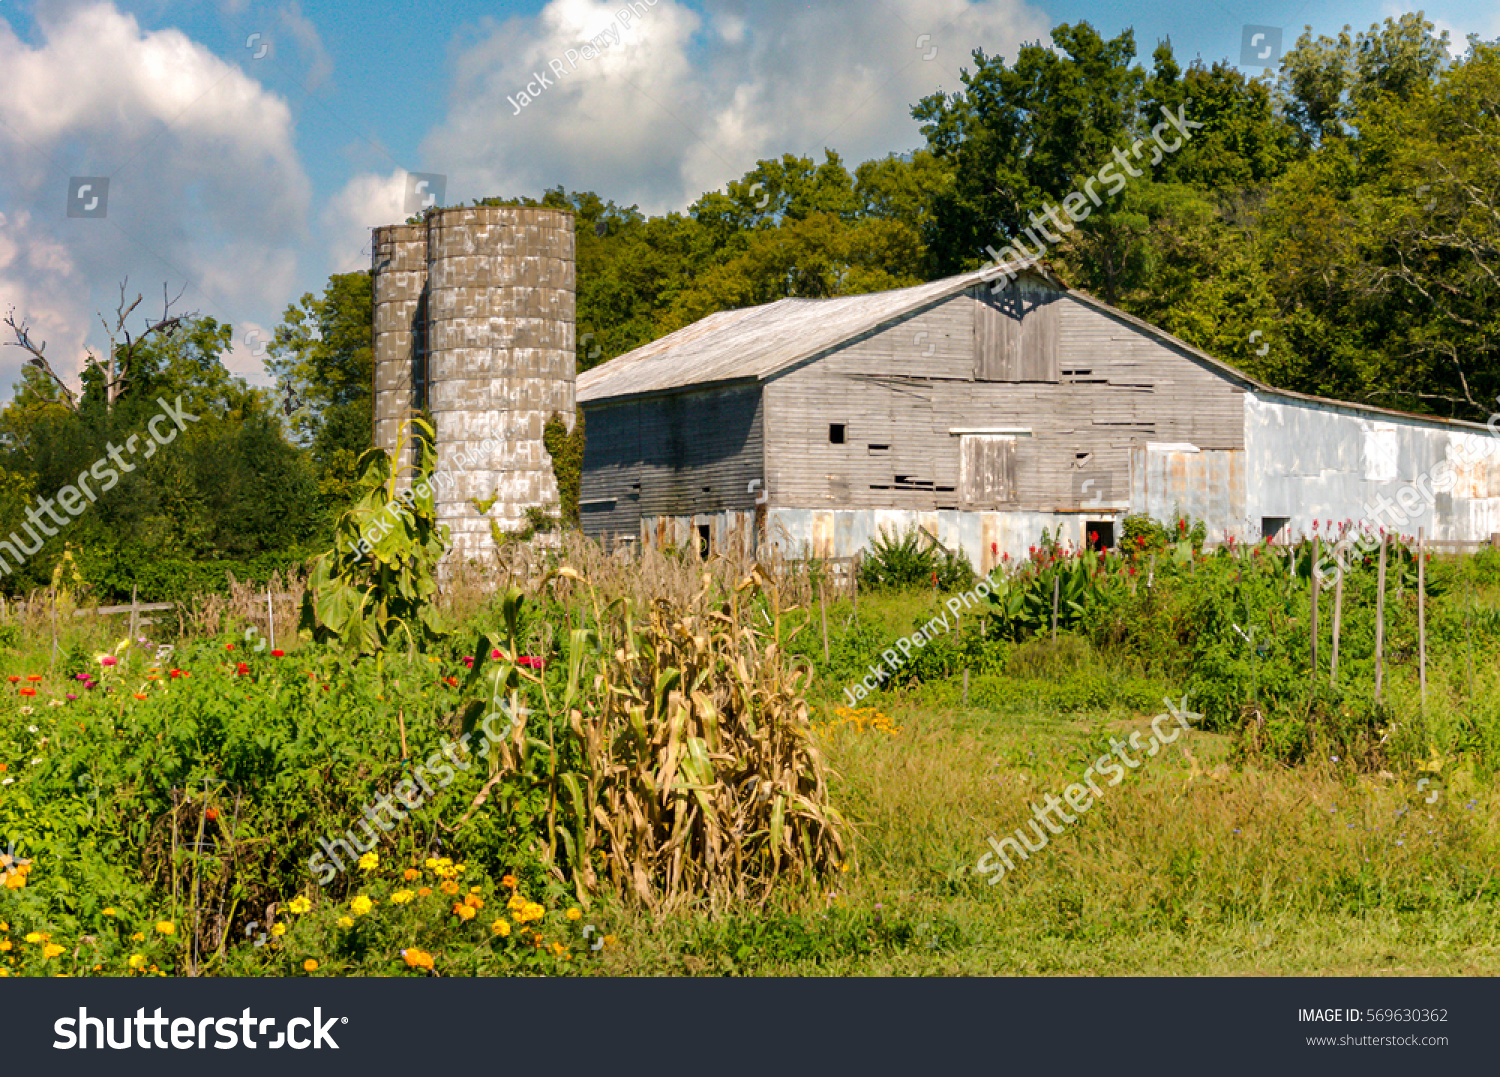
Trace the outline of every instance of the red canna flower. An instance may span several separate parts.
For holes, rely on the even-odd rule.
[[[234,650],[234,644],[230,643],[231,644],[226,644],[226,651],[231,652]]]
[[[169,671],[169,676],[174,679],[179,677],[183,675],[181,670],[174,668]]]
[[[285,653],[283,650],[276,649],[270,652],[273,657],[283,657]]]
[[[237,664],[236,674],[240,676],[247,675],[249,672],[249,667],[247,663],[241,662]]]

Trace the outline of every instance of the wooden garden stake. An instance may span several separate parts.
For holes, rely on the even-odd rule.
[[[1340,645],[1341,615],[1344,581],[1344,571],[1346,547],[1342,543],[1335,550],[1336,575],[1332,628],[1330,686],[1337,687],[1337,673]]]
[[[1051,628],[1052,632],[1052,641],[1055,643],[1057,639],[1058,625],[1058,614],[1060,591],[1060,575],[1054,575],[1054,579]]]
[[[1425,711],[1427,678],[1426,673],[1425,592],[1425,533],[1423,528],[1418,530],[1418,589],[1417,596],[1419,639],[1419,678],[1421,706]]]
[[[1382,535],[1379,550],[1376,607],[1375,640],[1375,701],[1377,705],[1381,702],[1383,671],[1385,588],[1387,549],[1387,537]]]
[[[829,663],[830,657],[826,605],[821,574],[818,583],[818,593],[821,618],[823,647],[825,664]]]
[[[272,650],[276,650],[276,639],[274,621],[274,612],[272,604],[272,594],[268,586],[266,594],[268,617],[269,643]]]
[[[1315,679],[1318,665],[1319,606],[1321,578],[1318,568],[1320,553],[1320,539],[1314,536],[1312,549],[1311,592],[1311,617],[1310,626],[1311,648],[1310,653],[1312,673]]]
[[[969,700],[969,685],[970,673],[969,669],[965,668],[963,676],[963,706],[967,707]]]

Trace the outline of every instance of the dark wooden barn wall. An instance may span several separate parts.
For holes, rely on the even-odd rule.
[[[584,468],[580,499],[583,531],[589,534],[638,534],[641,517],[754,509],[761,487],[751,488],[751,481],[764,479],[760,387],[744,386],[724,389],[697,390],[613,404],[583,404],[586,426]]]

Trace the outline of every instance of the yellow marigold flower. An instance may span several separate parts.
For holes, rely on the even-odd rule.
[[[351,901],[350,907],[355,914],[360,915],[368,914],[374,906],[374,902],[368,897],[364,895],[360,895]]]
[[[336,922],[339,927],[344,928],[348,928],[352,927],[354,922],[353,919],[347,916],[340,916]]]
[[[471,894],[480,894],[482,891],[482,887],[478,885],[474,885],[476,886],[471,886],[470,891]]]
[[[424,866],[429,869],[436,869],[440,862],[437,859],[429,857],[424,862]]]
[[[0,920],[0,932],[7,932],[11,929],[8,923]]]
[[[398,905],[409,903],[415,895],[410,889],[402,889],[393,892],[390,896],[391,903]]]
[[[373,871],[379,866],[379,858],[377,853],[371,851],[361,855],[358,861],[358,866],[361,870],[368,871]]]
[[[134,954],[128,959],[128,964],[131,969],[138,970],[142,968],[147,964],[147,960],[145,956],[140,954]]]
[[[512,875],[508,874],[503,876],[501,882],[502,886],[512,889],[518,888],[518,879]]]
[[[431,954],[416,948],[410,948],[402,951],[402,956],[408,966],[414,968],[423,968],[431,971],[435,965]]]
[[[540,919],[544,916],[545,910],[541,905],[529,902],[525,910],[528,920],[536,920]]]
[[[314,959],[308,959],[304,961],[303,966],[304,971],[311,973],[316,971],[320,964]]]
[[[465,896],[463,902],[466,906],[470,906],[476,910],[484,908],[484,902],[477,894],[471,893]]]
[[[292,913],[300,915],[306,913],[310,908],[310,900],[304,896],[298,896],[289,903],[289,908]]]
[[[466,904],[456,903],[453,906],[453,912],[462,920],[466,922],[474,918],[476,914],[475,910]]]
[[[418,889],[417,896],[420,897],[424,897],[429,896],[432,892],[431,888],[423,887]]]
[[[156,923],[155,930],[162,935],[171,935],[175,933],[175,926],[173,922],[164,920]]]
[[[117,915],[116,909],[112,907],[107,907],[102,910],[103,915],[110,916],[112,917]]]
[[[283,923],[278,922],[271,927],[270,932],[271,935],[278,938],[284,936],[287,930],[287,926]]]
[[[569,909],[566,914],[567,919],[571,921],[576,921],[582,918],[582,913],[580,909],[576,907]]]
[[[144,941],[144,934],[140,932],[136,932],[131,935],[131,939],[134,941]]]
[[[490,927],[493,933],[503,938],[508,937],[511,933],[511,926],[504,918],[495,920]]]
[[[507,908],[514,912],[518,912],[525,907],[528,902],[518,894],[514,894],[507,902]]]
[[[27,872],[23,869],[16,869],[6,876],[5,881],[5,889],[16,890],[23,888],[27,885]]]
[[[562,957],[567,952],[567,948],[560,943],[553,943],[551,948],[555,956]]]
[[[9,969],[4,968],[0,968],[0,978],[5,978],[11,976]]]
[[[31,944],[36,944],[46,941],[47,936],[41,933],[33,931],[24,935],[24,941]]]
[[[7,952],[13,948],[13,944],[8,940],[0,941],[0,952]]]
[[[42,954],[44,959],[50,959],[63,953],[65,948],[56,944],[50,943],[43,946]]]
[[[417,880],[421,875],[420,870],[415,868],[408,868],[403,873],[403,879],[408,882]]]

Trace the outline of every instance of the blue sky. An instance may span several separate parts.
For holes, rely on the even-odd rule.
[[[368,228],[402,219],[407,172],[444,175],[446,203],[540,191],[561,184],[655,212],[681,208],[773,155],[838,150],[848,164],[920,144],[909,106],[929,92],[959,88],[959,72],[975,46],[1007,57],[1060,23],[1088,21],[1109,37],[1133,27],[1141,58],[1169,37],[1180,62],[1239,60],[1244,25],[1280,27],[1287,48],[1306,24],[1319,34],[1358,29],[1410,9],[1384,0],[1163,0],[1147,5],[1108,0],[878,0],[829,3],[653,0],[515,0],[374,8],[331,0],[0,0],[0,306],[30,321],[60,370],[77,374],[85,348],[101,346],[98,311],[113,311],[121,277],[159,305],[161,284],[187,289],[182,304],[236,326],[231,369],[266,385],[259,349],[287,305],[334,273],[368,266]],[[1461,53],[1467,33],[1500,38],[1500,13],[1490,1],[1448,0],[1421,8]],[[104,217],[68,217],[70,181],[95,175],[111,179]],[[18,378],[21,352],[0,348],[0,392]],[[516,112],[528,82],[533,98]]]

